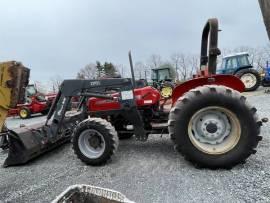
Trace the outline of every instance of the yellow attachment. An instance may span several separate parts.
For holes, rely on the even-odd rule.
[[[172,87],[168,86],[164,86],[163,88],[162,86],[161,92],[161,96],[165,98],[170,98],[172,95],[173,90]]]
[[[29,78],[30,69],[26,68],[20,63],[13,61],[8,62],[0,63],[0,133],[2,132],[6,117],[10,108],[15,108],[17,104],[22,102],[24,101],[25,93],[25,88],[28,84]]]

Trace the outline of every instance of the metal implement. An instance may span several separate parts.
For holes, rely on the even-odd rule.
[[[105,188],[98,187],[89,185],[74,185],[70,186],[63,192],[52,201],[52,203],[60,203],[75,202],[73,203],[80,202],[91,202],[110,203],[134,203],[133,201],[129,200],[126,196],[121,193],[120,192]]]
[[[3,128],[8,111],[10,108],[14,108],[18,103],[23,103],[25,98],[24,96],[25,92],[25,88],[27,85],[29,80],[29,76],[30,70],[22,65],[22,64],[15,61],[9,61],[11,62],[0,63],[0,134],[3,130]]]

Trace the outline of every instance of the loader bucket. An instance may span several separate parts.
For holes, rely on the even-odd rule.
[[[8,137],[9,143],[9,151],[8,156],[5,161],[3,165],[5,167],[25,164],[29,161],[45,153],[70,140],[70,136],[66,136],[53,143],[48,141],[46,134],[46,131],[44,131],[44,122],[26,127],[19,128],[9,131]]]

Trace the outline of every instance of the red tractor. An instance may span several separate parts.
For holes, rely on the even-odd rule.
[[[18,115],[21,117],[19,118],[25,119],[29,118],[33,114],[40,113],[44,115],[46,115],[48,112],[52,103],[53,99],[55,98],[56,94],[45,95],[39,92],[38,91],[34,84],[31,84],[26,87],[25,92],[25,103],[16,105],[16,108],[10,109],[8,113],[10,117],[11,116]]]
[[[142,87],[137,87],[135,82],[131,54],[129,54],[132,78],[123,78],[92,80],[64,80],[48,114],[46,122],[4,132],[8,136],[9,148],[9,154],[4,164],[6,166],[23,164],[37,156],[62,144],[72,138],[73,149],[79,159],[89,165],[101,165],[107,162],[117,150],[119,137],[124,138],[134,135],[138,141],[146,141],[151,134],[168,133],[174,143],[176,149],[180,151],[186,159],[198,166],[212,168],[230,168],[245,161],[250,155],[256,153],[256,147],[262,138],[259,134],[262,123],[268,121],[265,119],[259,120],[255,108],[248,104],[245,97],[240,94],[245,88],[241,80],[232,75],[215,75],[217,56],[221,53],[217,47],[218,35],[218,19],[209,19],[205,25],[202,36],[201,55],[201,70],[194,79],[177,86],[173,90],[170,102],[166,107],[161,101],[161,93],[153,87],[148,86]],[[77,112],[67,112],[73,97],[81,97]]]

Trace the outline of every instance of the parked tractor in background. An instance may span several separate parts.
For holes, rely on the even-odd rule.
[[[266,66],[264,70],[264,72],[262,76],[263,76],[262,79],[262,86],[267,87],[269,87],[270,85],[270,65],[268,61],[267,60]]]
[[[175,72],[173,68],[172,68],[170,64],[164,64],[160,66],[160,67],[152,69],[151,79],[153,82],[153,87],[154,87],[160,91],[162,97],[166,99],[170,98],[172,95],[173,90],[175,86]]]
[[[25,119],[29,118],[33,114],[41,113],[41,114],[45,115],[47,114],[49,110],[53,100],[56,94],[54,94],[46,95],[38,91],[35,85],[31,84],[26,87],[25,92],[25,102],[22,104],[17,104],[17,106],[16,107],[9,110],[8,115],[11,116],[19,115],[21,119]]]
[[[253,91],[257,89],[260,86],[261,82],[261,77],[258,71],[252,67],[254,66],[249,62],[249,54],[246,52],[241,52],[243,53],[239,53],[231,55],[226,56],[222,58],[222,62],[221,67],[217,70],[217,74],[229,74],[234,75],[239,78],[244,83],[245,87],[245,91]]]

